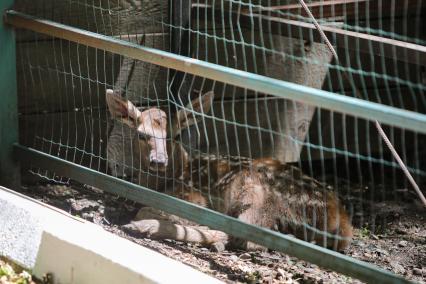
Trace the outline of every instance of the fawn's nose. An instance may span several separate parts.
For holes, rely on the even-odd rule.
[[[153,170],[163,170],[167,167],[168,159],[166,155],[156,153],[158,154],[151,154],[150,157],[150,169]]]

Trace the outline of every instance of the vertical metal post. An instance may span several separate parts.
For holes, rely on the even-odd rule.
[[[12,6],[14,0],[4,0],[0,2],[0,12],[2,16],[0,23],[0,184],[10,188],[15,189],[20,186],[20,169],[18,163],[13,157],[13,144],[18,142],[18,120],[17,97],[16,62],[16,51],[15,34],[13,28],[5,25],[3,18],[6,10]]]
[[[189,57],[191,56],[191,49],[190,40],[191,34],[189,30],[191,27],[191,16],[192,0],[169,0],[169,18],[171,25],[171,39],[170,48],[173,53]],[[171,70],[170,75],[171,84],[170,88],[172,97],[177,103],[185,105],[189,102],[189,85],[188,83],[193,76],[176,70]]]

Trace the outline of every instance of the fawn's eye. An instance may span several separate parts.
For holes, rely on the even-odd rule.
[[[144,133],[138,132],[138,139],[141,140],[147,140],[151,138],[148,134]]]

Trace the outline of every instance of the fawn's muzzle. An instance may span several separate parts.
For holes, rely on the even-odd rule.
[[[150,167],[149,165],[150,170],[159,171],[159,170],[162,171],[167,167],[168,162],[168,158],[166,155],[157,153],[151,153],[150,156]]]

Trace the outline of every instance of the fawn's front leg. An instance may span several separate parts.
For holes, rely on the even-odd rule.
[[[122,227],[125,230],[134,234],[140,234],[146,237],[154,239],[170,239],[178,241],[198,243],[204,245],[211,245],[215,243],[221,243],[226,244],[228,241],[228,235],[220,231],[210,229],[206,227],[200,226],[190,221],[171,214],[168,214],[160,210],[150,207],[144,207],[139,210],[134,221]],[[187,191],[178,195],[184,199],[202,206],[206,206],[206,202],[204,198],[200,193]]]

